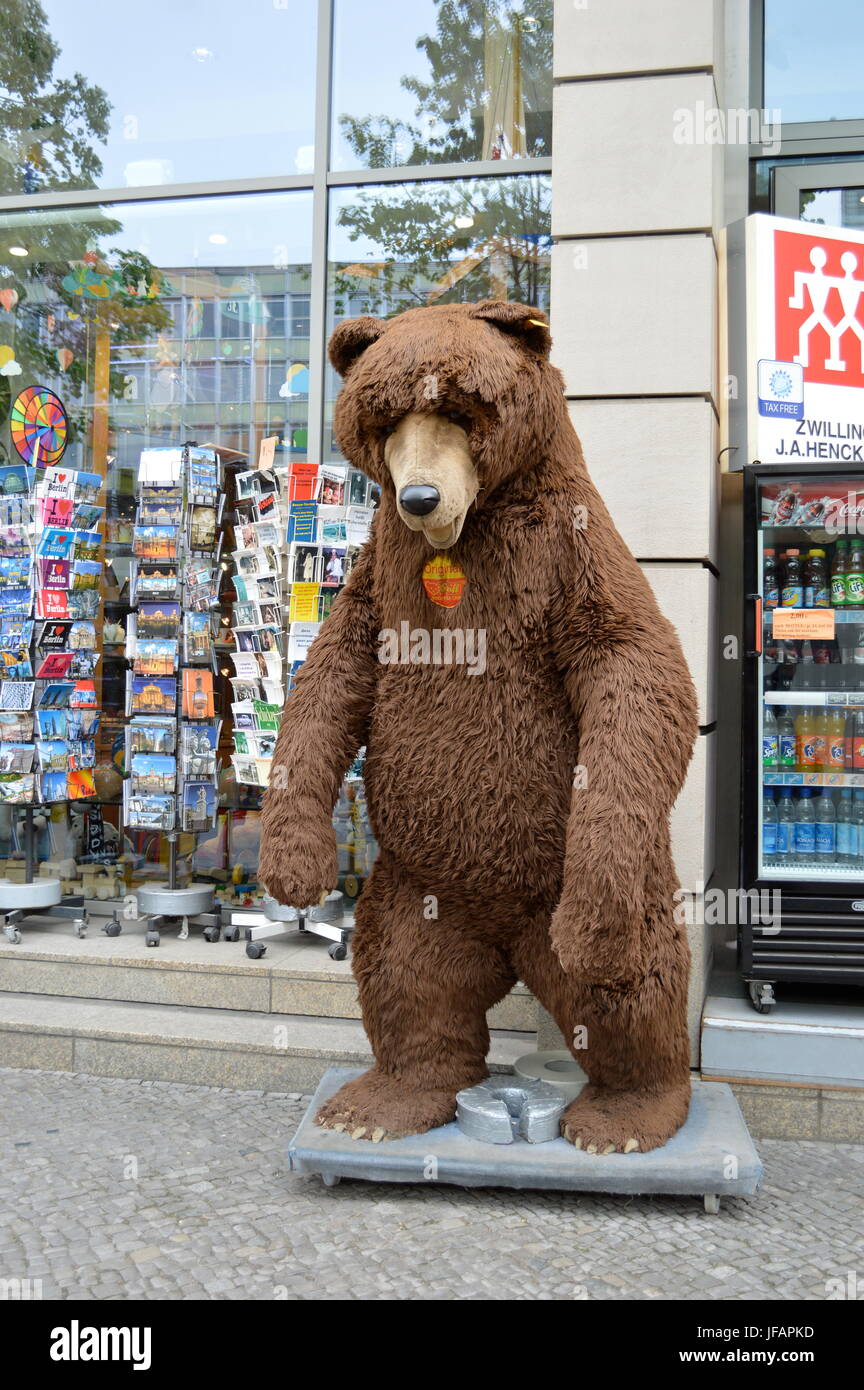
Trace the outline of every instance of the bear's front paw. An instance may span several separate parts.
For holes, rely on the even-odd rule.
[[[561,904],[553,916],[550,931],[552,946],[565,972],[574,979],[586,985],[623,993],[637,990],[645,977],[645,966],[641,946],[641,920],[633,923],[625,918],[623,912],[608,914],[599,912],[593,904],[587,903],[582,907]]]
[[[262,839],[258,876],[270,895],[280,903],[300,908],[317,904],[323,895],[334,890],[338,877],[338,863],[335,833],[330,819],[316,827],[265,828]]]

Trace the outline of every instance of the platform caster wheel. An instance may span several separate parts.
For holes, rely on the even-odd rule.
[[[146,947],[158,947],[160,943],[160,936],[158,932],[152,931],[147,931],[145,938]]]
[[[751,981],[748,986],[751,1003],[756,1011],[763,1014],[769,1013],[774,1007],[776,1003],[773,984],[769,982],[759,981]]]
[[[116,937],[120,935],[122,931],[122,927],[120,922],[115,916],[112,920],[103,926],[102,931],[109,937]]]
[[[182,919],[178,939],[182,941],[188,940],[189,932],[189,928],[188,917],[184,916]]]
[[[20,944],[22,938],[20,930],[14,926],[6,926],[4,930],[7,941],[11,944]]]
[[[204,939],[211,943],[220,941],[220,928],[213,926],[204,927],[203,933]]]
[[[715,1193],[704,1194],[704,1209],[707,1214],[718,1214],[720,1210],[720,1195]]]
[[[339,961],[347,959],[347,946],[343,943],[335,943],[328,947],[328,954],[331,959]]]
[[[265,954],[266,950],[266,946],[260,942],[251,941],[246,944],[246,953],[249,958],[255,960],[262,958]]]
[[[85,920],[79,919],[74,922],[76,934],[79,939],[85,938],[87,933],[87,926],[88,924]]]
[[[231,942],[238,942],[240,935],[240,929],[236,926],[229,926],[224,933],[224,940]]]
[[[321,1174],[322,1180],[324,1186],[328,1188],[332,1188],[336,1186],[340,1183],[341,1179],[340,1175],[330,1174]]]

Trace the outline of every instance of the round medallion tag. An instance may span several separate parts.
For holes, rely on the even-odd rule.
[[[455,562],[445,555],[438,554],[427,562],[423,568],[422,577],[423,586],[429,599],[438,606],[445,608],[453,608],[460,602],[467,580],[465,574]]]

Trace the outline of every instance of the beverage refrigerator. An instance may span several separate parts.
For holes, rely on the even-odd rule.
[[[864,469],[793,470],[783,466],[754,464],[744,468],[744,553],[745,577],[741,879],[743,912],[739,912],[739,961],[755,1009],[767,1013],[773,1005],[778,981],[864,986]]]

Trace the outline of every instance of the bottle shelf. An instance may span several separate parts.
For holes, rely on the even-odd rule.
[[[769,879],[796,879],[823,880],[828,879],[855,882],[860,882],[864,876],[864,858],[853,864],[841,864],[801,859],[797,859],[793,856],[762,855],[759,872],[762,877]]]
[[[864,770],[853,772],[804,772],[792,770],[783,770],[773,771],[763,768],[762,773],[763,785],[772,787],[781,786],[797,787],[864,788]]]
[[[795,705],[810,707],[831,705],[852,709],[864,708],[864,691],[799,690],[785,691],[764,691],[763,698],[765,704],[782,706]]]

